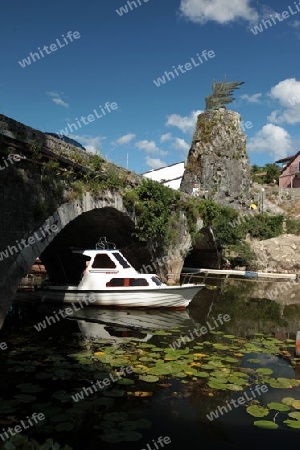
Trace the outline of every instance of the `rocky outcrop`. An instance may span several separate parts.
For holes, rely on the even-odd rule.
[[[225,110],[217,110],[213,111],[206,111],[198,116],[198,120],[192,142],[191,148],[188,155],[185,171],[181,183],[180,190],[188,194],[198,194],[211,197],[216,202],[223,205],[229,205],[233,207],[249,206],[251,202],[250,189],[251,181],[249,160],[246,151],[246,136],[241,126],[240,115],[236,112]]]
[[[251,247],[254,251],[257,257],[257,269],[260,271],[287,273],[300,273],[300,261],[299,257],[300,247],[300,236],[296,236],[291,234],[284,234],[284,235],[266,240],[260,241],[254,241],[250,242]]]

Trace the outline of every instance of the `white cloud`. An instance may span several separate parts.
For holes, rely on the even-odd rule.
[[[102,136],[91,137],[91,136],[86,135],[82,136],[74,135],[70,135],[70,138],[74,139],[79,142],[85,147],[87,151],[92,153],[99,154],[102,140],[106,139],[106,137]]]
[[[284,80],[280,82],[275,86],[272,87],[268,95],[274,100],[278,101],[282,108],[274,111],[269,115],[268,120],[278,124],[282,123],[293,124],[300,122],[300,81],[298,81],[294,78],[290,78]]]
[[[148,156],[146,156],[146,163],[149,167],[153,169],[157,169],[162,167],[166,167],[168,165],[163,161],[161,160],[156,158],[152,158]]]
[[[298,28],[300,25],[300,20],[294,20],[293,22],[289,22],[289,24],[291,27]]]
[[[172,142],[172,147],[175,149],[179,150],[183,150],[185,154],[186,154],[190,147],[188,143],[183,139],[179,138],[175,138],[173,144]]]
[[[172,133],[169,132],[169,133],[164,134],[160,136],[160,142],[163,143],[167,141],[172,140]]]
[[[60,93],[52,91],[53,92],[47,92],[47,95],[51,97],[53,102],[58,105],[67,108],[69,107],[69,104],[64,101],[61,97],[63,94],[64,93]]]
[[[117,139],[114,143],[120,145],[125,145],[131,142],[136,136],[136,135],[132,133],[127,133],[129,134],[124,135]]]
[[[279,126],[272,124],[266,124],[254,137],[250,138],[247,146],[249,151],[256,152],[265,152],[270,154],[274,160],[280,159],[285,157],[295,152],[293,145],[292,140],[288,132],[283,128]]]
[[[253,96],[246,94],[244,94],[239,97],[244,100],[245,100],[250,103],[260,103],[260,98],[262,95],[262,93],[257,93],[255,94],[251,95]]]
[[[181,0],[180,7],[180,13],[194,23],[204,24],[210,21],[214,21],[221,24],[225,24],[242,19],[249,22],[253,22],[258,20],[259,16],[258,12],[251,6],[250,7],[251,0]]]
[[[189,116],[181,116],[177,114],[172,114],[168,116],[167,115],[167,119],[166,126],[174,126],[178,128],[185,133],[188,132],[192,133],[194,131],[196,124],[198,115],[204,111],[198,110],[195,111],[192,111]]]
[[[157,147],[154,141],[143,140],[136,142],[135,146],[141,150],[143,150],[151,154],[157,154],[163,156],[167,155],[170,153],[162,150]]]

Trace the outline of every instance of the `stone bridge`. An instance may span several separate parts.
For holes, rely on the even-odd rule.
[[[121,167],[112,164],[79,148],[17,122],[0,114],[0,168],[1,202],[0,269],[0,328],[21,280],[30,270],[37,257],[40,257],[51,279],[55,281],[77,282],[84,267],[71,257],[70,247],[94,248],[100,236],[107,236],[108,241],[113,241],[138,270],[145,264],[150,264],[153,257],[146,245],[141,244],[132,234],[136,224],[134,213],[127,211],[124,205],[122,193],[137,186],[141,181],[142,177]],[[184,260],[176,254],[165,264],[164,273],[176,271],[180,273]],[[190,234],[185,231],[177,247],[185,251],[191,244]]]

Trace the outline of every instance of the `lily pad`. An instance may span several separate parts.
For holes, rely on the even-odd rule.
[[[16,398],[22,402],[25,403],[29,403],[35,401],[37,397],[35,396],[23,394],[17,394],[19,395],[15,395],[14,398]]]
[[[291,406],[295,409],[300,410],[300,400],[296,400],[292,402]]]
[[[55,429],[57,431],[69,431],[73,430],[73,424],[71,423],[61,423],[57,425],[56,424]]]
[[[268,408],[271,409],[278,411],[288,411],[290,410],[290,406],[287,405],[282,403],[276,402],[271,402],[267,404]]]
[[[268,408],[266,408],[260,405],[251,405],[247,407],[246,410],[249,414],[255,417],[264,417],[268,415],[269,413],[269,412]]]
[[[120,397],[125,395],[125,391],[123,390],[115,389],[111,389],[113,390],[107,390],[103,392],[103,395],[109,397]]]
[[[278,429],[279,425],[274,422],[265,420],[254,421],[254,425],[259,428],[270,429]]]
[[[273,372],[273,370],[269,368],[259,368],[255,370],[257,371],[256,372],[260,374],[267,375],[271,375]]]
[[[289,417],[294,418],[300,421],[300,412],[292,412],[288,414]]]
[[[105,442],[112,443],[117,443],[125,441],[137,441],[141,439],[142,438],[142,434],[135,431],[120,431],[118,430],[113,432],[102,435],[100,435],[101,439]]]
[[[29,383],[24,383],[17,385],[17,387],[21,392],[28,393],[35,393],[40,392],[44,390],[41,386]]]
[[[295,429],[300,429],[300,421],[298,420],[290,420],[288,419],[283,421],[288,427]]]
[[[282,399],[282,403],[286,404],[287,405],[292,405],[296,400],[295,398],[287,397],[286,397]]]
[[[158,377],[154,375],[143,375],[145,376],[140,376],[139,379],[143,381],[153,383],[159,381],[159,377]]]
[[[104,420],[115,421],[119,422],[122,421],[126,420],[128,418],[128,414],[124,412],[113,412],[111,413],[107,413],[103,415]]]

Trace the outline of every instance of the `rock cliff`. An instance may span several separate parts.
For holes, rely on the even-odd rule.
[[[193,138],[180,188],[184,193],[211,197],[215,202],[237,208],[250,205],[251,201],[250,189],[251,185],[251,181],[249,160],[246,151],[246,136],[241,126],[240,115],[236,112],[225,110],[216,110],[212,111],[206,111],[198,116],[196,128]]]

